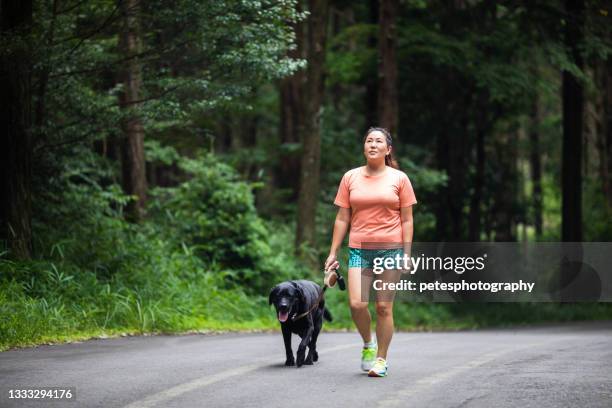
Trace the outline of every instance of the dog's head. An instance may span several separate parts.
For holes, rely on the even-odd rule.
[[[291,314],[292,313],[296,313],[299,309],[300,304],[304,302],[304,294],[302,289],[298,283],[292,281],[280,283],[272,289],[269,295],[269,304],[274,304],[277,314],[278,320],[282,323],[286,322]]]

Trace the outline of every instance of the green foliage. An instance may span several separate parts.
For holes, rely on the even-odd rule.
[[[43,84],[33,96],[35,101],[40,100],[44,109],[35,112],[40,123],[34,130],[45,152],[49,148],[122,135],[120,125],[123,118],[134,111],[140,115],[147,131],[161,132],[168,129],[179,128],[195,132],[202,131],[194,124],[193,116],[209,113],[221,108],[244,105],[244,99],[256,86],[288,75],[304,66],[304,61],[287,58],[287,51],[295,46],[295,36],[288,23],[304,19],[305,15],[296,11],[296,0],[275,0],[257,1],[227,0],[211,2],[184,0],[170,3],[158,0],[142,3],[140,13],[142,51],[138,60],[142,70],[142,103],[131,109],[119,109],[118,98],[123,86],[119,79],[126,60],[119,48],[119,36],[124,22],[117,2],[101,0],[62,6],[54,11],[55,2],[48,0],[35,4],[32,45],[35,77]],[[14,41],[0,41],[0,52],[6,51]]]
[[[559,184],[555,182],[549,177],[545,177],[542,181],[543,201],[543,220],[544,226],[543,237],[543,241],[560,241],[561,237],[561,197],[562,193],[559,187]]]
[[[378,34],[378,26],[371,24],[355,24],[347,27],[331,39],[328,49],[326,60],[329,76],[327,80],[329,85],[340,84],[354,84],[361,83],[369,77],[376,74],[378,50],[369,44],[371,38],[375,38]]]
[[[584,183],[583,213],[584,241],[608,241],[612,235],[612,222],[606,221],[612,219],[612,209],[607,201],[602,188],[602,181],[599,179],[587,179]]]
[[[177,244],[186,246],[205,263],[224,273],[227,278],[233,282],[255,290],[264,290],[272,286],[274,279],[289,276],[291,263],[283,264],[283,254],[274,253],[269,243],[270,231],[256,213],[251,188],[248,183],[241,181],[233,168],[219,161],[217,157],[209,154],[200,156],[195,159],[181,158],[178,166],[189,176],[188,180],[175,187],[154,189],[151,194],[154,199],[151,208],[155,227]]]
[[[143,31],[149,33],[147,45],[154,48],[160,39],[163,46],[168,48],[160,62],[155,60],[145,66],[145,87],[151,95],[164,94],[163,98],[152,101],[145,109],[146,115],[151,121],[170,120],[173,125],[182,126],[178,120],[182,115],[186,120],[191,114],[205,112],[241,103],[241,99],[252,91],[254,85],[285,76],[304,66],[304,62],[286,57],[287,50],[294,46],[295,36],[288,23],[303,19],[304,15],[296,12],[296,0],[257,1],[259,2],[232,0],[205,2],[193,0],[183,0],[172,4],[162,1],[146,2],[143,14]],[[163,60],[174,60],[171,69]],[[173,70],[181,75],[172,75]],[[191,125],[188,120],[183,125]]]
[[[291,231],[281,226],[267,226],[256,214],[249,185],[239,181],[234,170],[211,156],[204,156],[198,160],[179,158],[183,170],[193,177],[175,188],[159,189],[153,217],[140,225],[128,224],[122,217],[122,209],[129,200],[112,181],[112,170],[104,158],[80,151],[75,160],[66,160],[37,198],[34,225],[37,258],[28,262],[16,262],[0,257],[0,349],[19,344],[34,344],[50,339],[104,333],[143,333],[231,327],[254,328],[272,324],[266,301],[268,289],[277,281],[302,276],[304,270],[292,260]],[[177,158],[176,152],[156,144],[150,144],[158,160]],[[219,246],[220,252],[213,252],[212,242]]]

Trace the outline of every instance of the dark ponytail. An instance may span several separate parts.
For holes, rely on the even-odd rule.
[[[386,141],[389,147],[393,146],[393,142],[391,134],[387,129],[380,127],[370,127],[367,131],[364,137],[363,141],[364,143],[370,133],[377,131],[385,135]],[[394,157],[393,149],[391,149],[391,152],[385,156],[385,164],[396,169],[399,169],[399,165],[397,161]]]

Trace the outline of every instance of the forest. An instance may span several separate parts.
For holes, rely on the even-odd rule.
[[[363,139],[369,126],[385,126],[394,136],[394,154],[415,189],[414,240],[422,242],[604,242],[612,240],[612,5],[610,1],[568,0],[211,0],[0,0],[0,121],[2,125],[0,227],[0,348],[85,338],[144,333],[275,329],[278,325],[267,303],[268,290],[281,280],[307,278],[320,282],[337,209],[333,203],[343,173],[364,164]],[[611,304],[425,304],[397,304],[396,326],[407,330],[452,329],[558,320],[611,318]],[[328,301],[335,318],[332,328],[352,328],[345,292],[330,291]],[[347,251],[343,251],[341,266],[346,269]]]

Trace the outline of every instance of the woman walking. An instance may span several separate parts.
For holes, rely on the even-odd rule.
[[[374,277],[373,270],[373,259],[401,256],[405,253],[409,256],[413,233],[412,205],[416,204],[416,199],[410,182],[406,174],[399,170],[392,153],[393,145],[392,137],[385,128],[369,128],[363,140],[363,153],[366,159],[366,165],[348,171],[343,176],[334,202],[339,208],[334,225],[332,241],[329,254],[325,263],[325,271],[336,270],[339,266],[337,259],[337,253],[349,229],[349,257],[348,280],[349,300],[352,318],[364,342],[361,359],[361,368],[372,377],[384,377],[388,373],[387,354],[394,330],[393,315],[394,291],[376,291],[376,340],[371,337],[371,316],[368,309],[370,289]],[[378,278],[386,282],[399,280],[399,270],[385,270]]]

